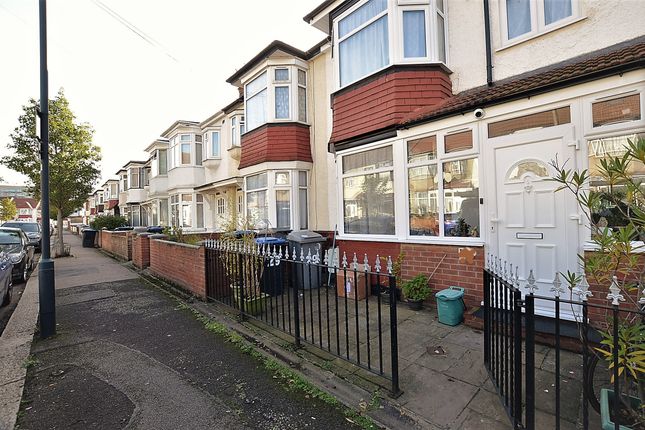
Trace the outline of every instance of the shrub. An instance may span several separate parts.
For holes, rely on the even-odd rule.
[[[127,226],[128,224],[127,219],[121,216],[106,215],[104,216],[97,216],[90,224],[91,228],[98,230],[106,229],[109,230],[113,230],[119,227]]]
[[[417,302],[418,301],[423,301],[429,297],[431,293],[431,289],[428,285],[428,277],[424,274],[420,274],[412,279],[404,283],[402,289],[405,296],[409,301]]]

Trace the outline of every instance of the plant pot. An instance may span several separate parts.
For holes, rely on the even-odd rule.
[[[408,300],[407,302],[408,306],[411,310],[418,311],[422,309],[423,307],[423,302],[422,300],[416,301],[412,301]]]
[[[601,415],[601,426],[602,430],[614,430],[614,422],[612,421],[611,412],[613,410],[614,392],[613,390],[605,389],[601,389],[600,401]],[[639,409],[641,404],[640,399],[630,396],[629,401],[633,408],[637,410]],[[632,430],[632,427],[624,425],[620,425],[619,430]]]
[[[261,314],[265,308],[267,299],[269,295],[265,293],[260,293],[259,295],[250,297],[244,297],[244,309],[245,313],[254,316]],[[240,308],[240,293],[241,287],[231,285],[231,289],[233,293],[234,301],[237,307]]]

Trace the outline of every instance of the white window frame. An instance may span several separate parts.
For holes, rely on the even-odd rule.
[[[630,85],[621,88],[604,91],[585,98],[583,102],[584,132],[586,138],[596,138],[596,136],[606,137],[606,135],[627,132],[631,130],[645,127],[645,89],[640,85]],[[636,94],[639,94],[640,98],[641,119],[610,124],[593,127],[593,121],[592,106],[594,103],[616,99]]]
[[[226,215],[226,198],[222,196],[218,196],[217,198],[216,196],[216,215],[223,217]]]
[[[203,150],[203,160],[205,161],[211,159],[221,159],[222,147],[222,136],[221,129],[209,129],[204,133],[203,142],[206,146],[206,151]],[[214,155],[212,146],[213,142],[213,135],[218,135],[218,153]]]
[[[244,101],[245,117],[249,119],[248,110],[248,101],[258,96],[262,92],[266,90],[266,98],[267,102],[264,107],[265,112],[265,122],[258,123],[253,129],[258,128],[267,122],[269,122],[271,112],[268,108],[273,104],[271,103],[272,93],[271,83],[274,80],[269,77],[272,70],[265,69],[251,78],[244,86]],[[248,89],[248,85],[260,79],[264,74],[266,82],[264,86],[249,95]]]
[[[575,0],[571,0],[571,16],[562,19],[547,25],[545,24],[544,7],[544,0],[530,0],[531,30],[524,34],[509,39],[508,34],[508,22],[506,0],[499,0],[500,15],[500,31],[502,47],[507,47],[533,38],[568,25],[581,19],[579,1]]]
[[[308,95],[307,91],[308,83],[308,78],[307,71],[301,68],[296,68],[295,71],[296,75],[295,79],[296,85],[295,84],[296,92],[294,97],[295,99],[297,112],[294,112],[294,116],[297,120],[299,122],[307,123],[308,117]],[[300,89],[304,89],[305,98],[304,103],[305,114],[303,119],[300,118],[300,101],[299,97],[300,93]],[[305,83],[301,84],[299,80],[299,75],[302,71],[305,75]]]
[[[367,77],[377,73],[395,64],[413,64],[418,63],[425,64],[429,63],[450,65],[450,58],[448,38],[449,30],[448,16],[449,0],[444,0],[443,5],[444,11],[439,10],[437,6],[437,0],[408,0],[388,1],[387,9],[339,39],[338,33],[338,23],[370,0],[362,0],[334,19],[332,27],[334,56],[333,64],[335,91],[351,85]],[[340,80],[340,64],[339,43],[380,18],[388,14],[388,35],[389,63],[384,66],[365,75],[351,82],[341,85]],[[426,57],[404,58],[403,15],[403,10],[425,10],[426,38]],[[444,19],[445,61],[438,59],[437,14],[441,15]]]

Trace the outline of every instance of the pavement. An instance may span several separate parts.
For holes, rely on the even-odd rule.
[[[56,259],[57,319],[57,336],[46,340],[35,338],[31,345],[37,313],[37,282],[35,277],[28,284],[21,300],[0,341],[0,352],[14,351],[12,361],[13,383],[3,384],[0,430],[14,428],[11,416],[18,416],[17,429],[303,429],[354,428],[340,409],[297,391],[288,389],[255,359],[211,332],[174,298],[143,280],[125,266],[93,249],[82,248],[77,237],[66,234],[65,241],[70,244],[73,257]],[[5,345],[5,335],[15,333],[14,321],[23,321],[20,342]]]

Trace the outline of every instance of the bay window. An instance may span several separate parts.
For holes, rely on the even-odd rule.
[[[342,171],[343,179],[344,233],[349,234],[370,234],[391,235],[395,233],[394,213],[393,162],[392,145],[362,152],[343,157]]]
[[[339,87],[344,87],[393,64],[416,62],[446,62],[446,13],[444,0],[400,0],[396,3],[385,0],[369,0],[360,2],[354,7],[334,19],[334,32],[335,50],[338,54],[337,67]]]
[[[501,2],[502,30],[503,37],[506,42],[510,42],[535,35],[543,32],[548,31],[556,26],[570,22],[578,16],[577,3],[573,0],[505,0]]]
[[[159,149],[157,152],[158,158],[157,156],[158,169],[159,175],[167,175],[168,166],[167,165],[167,150],[165,149]]]
[[[122,192],[127,191],[128,189],[128,175],[129,174],[125,173],[121,175],[121,188]]]
[[[306,102],[307,77],[305,71],[295,66],[277,66],[268,68],[245,85],[246,130],[252,130],[268,122],[281,121],[296,121],[306,122],[307,117]],[[236,123],[232,123],[232,129],[236,128]]]
[[[168,158],[168,168],[171,169],[182,166],[201,166],[203,158],[203,138],[202,134],[184,133],[170,139],[169,154],[162,153],[163,150],[159,150],[160,156],[159,158],[160,162],[159,171],[165,171],[168,170],[162,167],[162,158]]]
[[[129,171],[129,180],[130,188],[141,188],[140,178],[140,174],[141,170],[138,166],[134,168],[130,168]]]
[[[231,146],[236,147],[240,146],[241,139],[241,135],[245,133],[245,116],[241,115],[236,115],[231,117]]]

